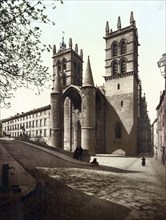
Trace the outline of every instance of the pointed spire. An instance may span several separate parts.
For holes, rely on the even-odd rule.
[[[80,53],[80,55],[83,59],[83,50],[81,48]]]
[[[75,50],[77,54],[78,52],[78,44],[75,44]]]
[[[91,69],[90,60],[88,55],[88,58],[86,70],[83,83],[83,86],[94,86],[94,83]]]
[[[55,76],[53,87],[53,92],[56,93],[60,93],[61,91],[61,86],[60,75],[58,71]]]
[[[64,36],[65,32],[63,30],[62,35],[62,42],[60,43],[60,47],[59,51],[62,51],[66,49],[66,45],[64,41]]]
[[[53,54],[56,54],[56,45],[53,45]]]
[[[121,19],[119,15],[117,25],[118,30],[122,29],[121,28]]]
[[[72,38],[69,38],[69,48],[72,49]]]
[[[133,16],[133,11],[131,11],[130,19],[130,23],[131,25],[135,25],[134,14]]]
[[[106,25],[105,29],[107,35],[108,33],[109,35],[109,22],[107,20]]]

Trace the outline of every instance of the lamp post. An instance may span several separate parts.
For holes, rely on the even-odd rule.
[[[157,63],[159,68],[160,68],[161,75],[164,77],[165,81],[165,86],[164,97],[163,102],[164,100],[164,121],[165,119],[164,124],[164,146],[162,146],[162,163],[165,164],[165,156],[166,140],[166,54],[165,52]]]

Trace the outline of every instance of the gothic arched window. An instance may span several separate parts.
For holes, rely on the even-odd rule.
[[[120,66],[121,71],[121,75],[122,74],[127,72],[126,64],[126,60],[124,59],[123,59],[122,58]]]
[[[61,70],[61,63],[59,59],[57,62],[57,69],[59,73]]]
[[[121,54],[125,54],[127,51],[127,45],[124,39],[121,43],[120,50],[121,50]]]
[[[118,45],[115,41],[112,46],[112,55],[113,57],[118,55]]]
[[[66,70],[66,66],[67,64],[66,65],[67,61],[66,59],[63,59],[62,63],[63,69],[64,70]]]
[[[112,66],[112,75],[114,75],[118,73],[118,65],[117,61],[113,61]]]
[[[121,126],[119,122],[118,121],[115,125],[115,138],[120,139],[121,137]]]
[[[66,86],[66,74],[64,73],[63,72],[61,80],[62,84],[62,86]]]

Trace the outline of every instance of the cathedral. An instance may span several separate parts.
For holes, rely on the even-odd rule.
[[[105,81],[103,86],[95,86],[89,57],[88,56],[86,70],[83,75],[83,50],[78,51],[78,46],[76,43],[73,50],[73,41],[70,37],[68,46],[66,46],[63,37],[60,49],[56,50],[56,46],[53,47],[53,87],[50,96],[50,145],[69,151],[74,151],[77,146],[81,146],[84,150],[84,155],[94,155],[98,153],[103,154],[110,154],[120,149],[128,156],[132,156],[137,155],[142,152],[146,152],[150,150],[150,121],[147,114],[146,96],[142,96],[142,88],[138,73],[138,48],[139,44],[136,23],[134,19],[133,12],[131,12],[129,26],[122,28],[120,16],[118,19],[116,32],[109,28],[109,23],[106,22],[104,41],[105,39],[105,74],[104,79]]]

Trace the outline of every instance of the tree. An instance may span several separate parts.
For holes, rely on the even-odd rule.
[[[52,45],[44,45],[40,40],[41,34],[40,23],[50,23],[54,24],[54,22],[51,22],[46,14],[46,10],[47,6],[51,6],[55,10],[55,0],[51,0],[53,1],[47,5],[47,0],[0,0],[0,67],[0,100],[3,106],[7,106],[10,104],[6,101],[13,96],[13,91],[20,87],[37,88],[37,91],[40,92],[43,85],[50,79],[50,75],[48,73],[48,68],[42,64],[42,60],[41,55],[45,50],[50,51]]]

